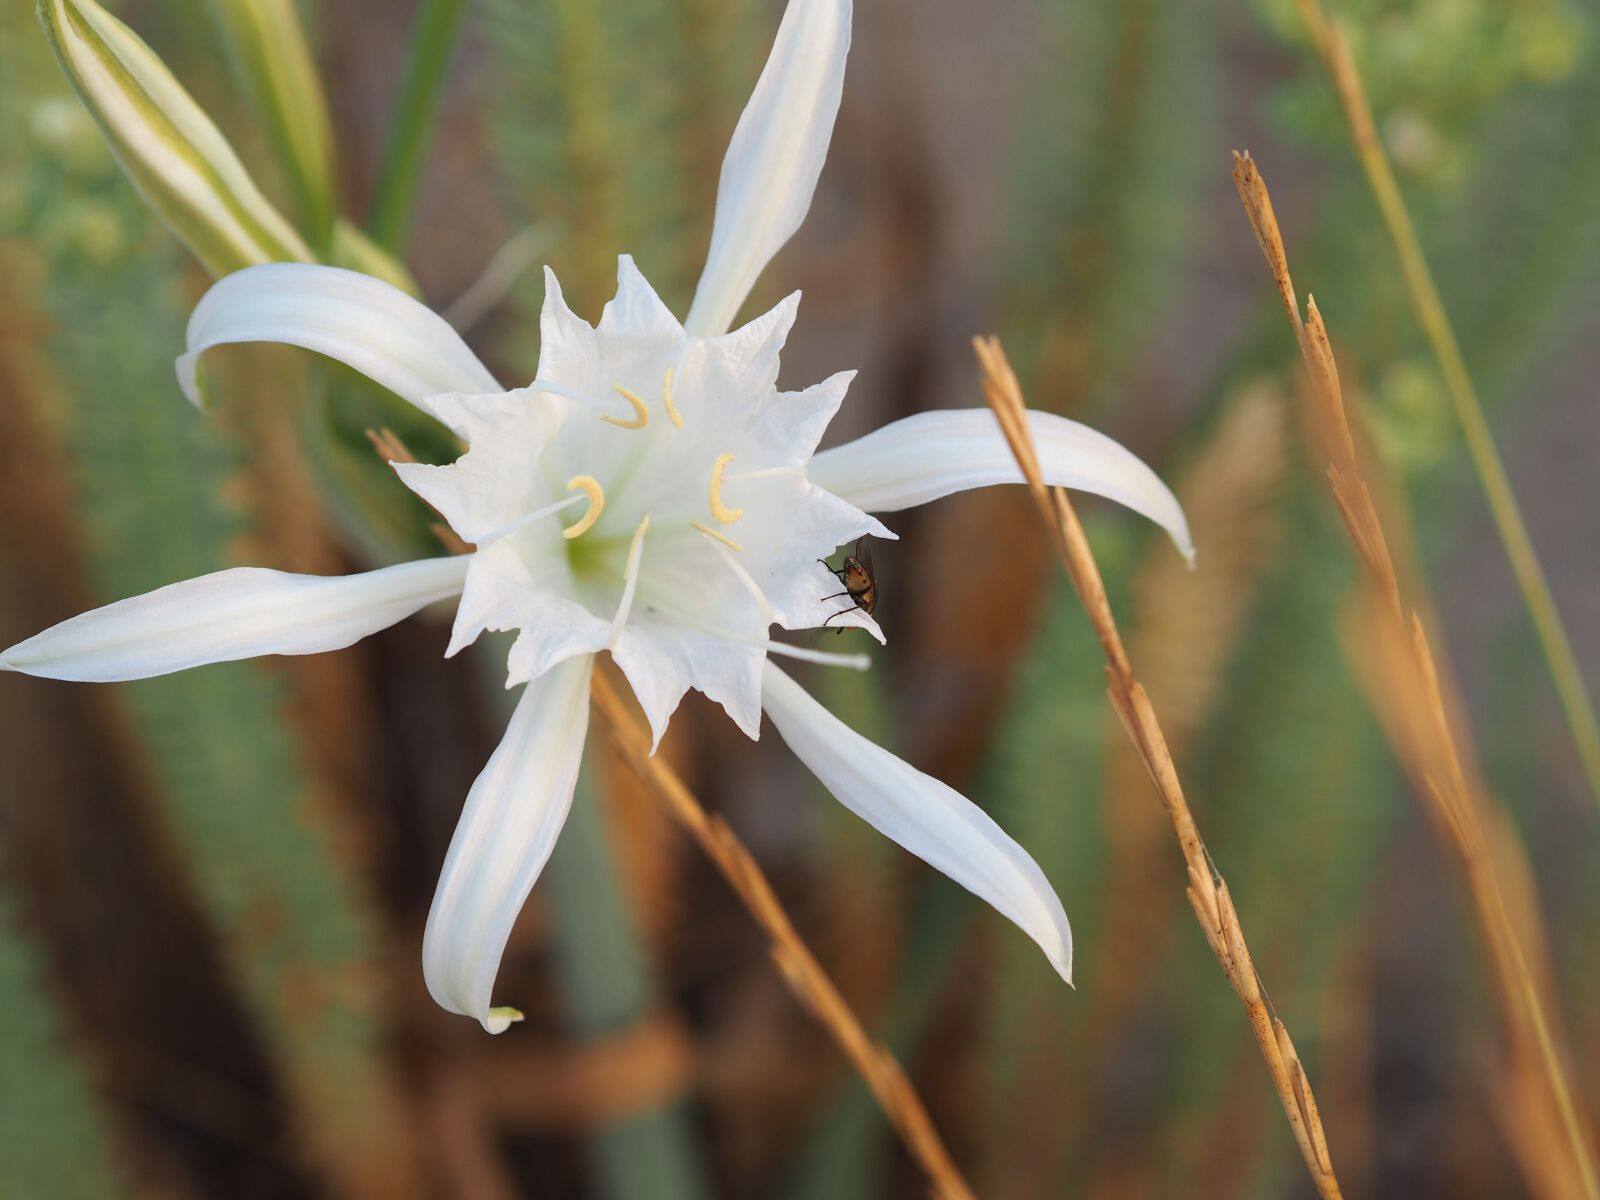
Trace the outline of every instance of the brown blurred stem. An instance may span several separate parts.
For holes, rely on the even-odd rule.
[[[1316,0],[1299,0],[1300,10],[1318,54],[1336,90],[1353,145],[1394,248],[1410,303],[1429,343],[1450,396],[1500,538],[1534,626],[1582,766],[1595,799],[1600,803],[1600,726],[1562,620],[1527,529],[1474,384],[1375,125],[1361,82],[1343,36]]]
[[[1570,1178],[1554,1190],[1539,1187],[1548,1167],[1523,1155],[1528,1181],[1545,1194],[1600,1197],[1592,1155],[1564,1063],[1566,1057],[1554,1017],[1530,967],[1525,943],[1544,943],[1536,907],[1508,904],[1508,893],[1526,868],[1519,842],[1493,805],[1465,759],[1452,726],[1436,660],[1421,618],[1405,602],[1391,549],[1356,448],[1328,335],[1314,300],[1308,294],[1304,321],[1289,272],[1286,252],[1267,188],[1249,154],[1235,154],[1234,177],[1241,200],[1292,324],[1312,384],[1313,423],[1329,461],[1326,478],[1370,589],[1372,617],[1361,634],[1385,677],[1371,692],[1398,756],[1418,782],[1424,806],[1460,861],[1493,972],[1492,978],[1517,1068],[1530,1064],[1547,1085],[1550,1120],[1537,1123],[1557,1127],[1571,1166]],[[1520,934],[1512,907],[1521,914]]]
[[[650,736],[602,673],[593,675],[593,703],[606,718],[624,762],[666,803],[671,813],[709,857],[770,939],[772,955],[792,993],[827,1029],[873,1093],[911,1155],[923,1169],[941,1200],[970,1200],[973,1195],[947,1151],[918,1094],[891,1052],[871,1039],[839,991],[799,935],[753,856],[719,816],[708,814],[670,766],[650,753]]]
[[[1045,486],[1027,422],[1025,399],[997,337],[973,341],[982,369],[985,394],[1018,461],[1054,545],[1088,615],[1106,656],[1110,701],[1169,814],[1189,872],[1188,898],[1209,944],[1246,1011],[1254,1035],[1311,1178],[1323,1200],[1341,1197],[1312,1088],[1283,1022],[1274,1013],[1254,967],[1227,885],[1216,871],[1185,798],[1165,737],[1144,688],[1136,679],[1108,600],[1103,581],[1071,502],[1063,489]]]

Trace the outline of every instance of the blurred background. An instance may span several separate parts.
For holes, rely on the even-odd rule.
[[[1096,424],[1151,461],[1185,501],[1201,553],[1192,575],[1151,528],[1098,502],[1082,505],[1118,613],[1264,977],[1311,1073],[1348,1196],[1526,1196],[1483,957],[1459,879],[1378,731],[1352,665],[1352,557],[1302,434],[1296,349],[1233,191],[1228,150],[1250,148],[1272,186],[1300,287],[1314,292],[1333,332],[1351,403],[1394,483],[1490,783],[1527,846],[1580,1090],[1600,1100],[1600,833],[1594,804],[1381,224],[1291,0],[860,0],[843,109],[812,215],[746,310],[804,289],[783,382],[861,369],[829,442],[928,407],[981,405],[970,336],[1001,334],[1034,404]],[[924,1195],[924,1182],[832,1044],[787,993],[747,912],[599,737],[571,821],[513,936],[495,994],[529,1015],[499,1039],[432,1006],[420,980],[422,922],[457,812],[505,719],[492,659],[443,661],[447,624],[434,614],[332,655],[213,667],[135,685],[94,688],[0,675],[0,1195],[36,1200],[113,1197],[864,1198]],[[1022,490],[997,488],[899,515],[876,555],[886,647],[870,673],[805,677],[852,724],[974,798],[1035,855],[1064,899],[1077,936],[1076,992],[1013,927],[841,810],[772,738],[750,744],[703,699],[687,699],[661,751],[750,844],[805,936],[872,1031],[895,1046],[977,1192],[996,1197],[1295,1197],[1313,1194],[1241,1013],[1189,915],[1168,821],[1106,704],[1100,652]],[[331,573],[431,551],[424,512],[366,446],[365,428],[392,423],[424,454],[445,454],[386,400],[286,349],[214,354],[220,403],[205,417],[184,405],[171,375],[188,311],[209,280],[126,182],[53,58],[29,3],[12,2],[0,30],[0,646],[90,606],[232,564]],[[1340,0],[1340,15],[1592,689],[1600,686],[1600,272],[1600,5],[1593,0]],[[462,13],[404,258],[429,303],[453,314],[504,380],[532,377],[545,261],[579,312],[595,319],[625,250],[682,314],[703,257],[720,156],[779,19],[770,0],[473,0]],[[358,219],[372,208],[416,5],[344,0],[303,7],[333,119],[341,210]],[[114,4],[215,118],[270,196],[292,214],[294,191],[235,72],[208,0]]]

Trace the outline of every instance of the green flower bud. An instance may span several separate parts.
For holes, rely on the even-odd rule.
[[[100,126],[123,169],[151,207],[214,275],[222,275],[253,264],[275,261],[311,261],[312,255],[297,232],[261,193],[223,135],[146,44],[125,25],[91,0],[40,0],[39,15],[50,42],[69,79]]]

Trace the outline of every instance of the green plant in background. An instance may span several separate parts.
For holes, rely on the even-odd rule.
[[[387,1073],[378,1056],[379,1020],[371,973],[377,946],[356,885],[335,855],[328,810],[302,760],[283,682],[252,667],[232,667],[123,688],[120,697],[195,873],[195,884],[295,1100],[304,1152],[330,1174],[352,1185],[400,1184],[391,1159],[399,1143]],[[184,314],[179,258],[118,178],[77,106],[62,98],[63,83],[33,22],[8,19],[0,77],[7,81],[3,112],[32,128],[5,142],[15,155],[5,174],[34,183],[3,233],[40,244],[53,258],[42,301],[57,327],[49,352],[66,387],[64,430],[91,552],[89,566],[101,596],[116,597],[151,587],[159,576],[226,566],[230,545],[256,518],[232,501],[246,450],[235,432],[198,419],[174,400],[168,347],[179,337]],[[228,180],[242,171],[214,129],[180,98],[171,102]],[[176,83],[129,44],[122,49],[167,100]],[[195,209],[167,208],[167,219],[194,225]],[[143,134],[122,125],[112,144],[137,143]],[[102,123],[118,124],[117,100],[103,101]],[[158,181],[148,191],[163,198],[171,191]],[[102,35],[115,39],[116,26],[100,25]]]
[[[507,211],[519,222],[535,223],[548,234],[549,256],[578,311],[596,311],[611,290],[617,247],[628,247],[673,311],[685,311],[708,227],[696,216],[701,184],[689,172],[705,129],[705,116],[692,111],[686,82],[705,69],[693,50],[694,6],[682,0],[560,0],[530,5],[511,0],[486,0],[483,13],[493,81],[487,97],[495,157]],[[518,324],[524,328],[537,310],[539,293],[530,283]],[[521,357],[526,360],[528,338],[517,336]]]
[[[112,1200],[127,1193],[119,1186],[105,1118],[88,1071],[70,1052],[59,1008],[52,1003],[37,954],[17,930],[8,898],[0,891],[0,1010],[5,1013],[5,1033],[0,1038],[0,1095],[7,1097],[5,1121],[0,1121],[0,1173],[8,1195],[23,1200],[49,1200],[54,1197],[70,1197],[74,1200]]]
[[[95,117],[124,170],[151,208],[213,274],[223,274],[257,262],[311,260],[304,240],[261,193],[223,135],[143,41],[98,4],[48,0],[38,8],[50,45],[89,112]]]
[[[1203,1174],[1213,1195],[1277,1195],[1293,1164],[1274,1140],[1227,1172],[1208,1171],[1223,1110],[1250,1126],[1260,1082],[1240,1065],[1244,1031],[1190,929],[1157,937],[1183,914],[1177,885],[1155,897],[1106,894],[1120,867],[1112,806],[1152,804],[1111,784],[1099,678],[1075,602],[1059,588],[1033,651],[1020,670],[977,794],[1038,856],[1073,908],[1082,961],[1146,982],[1138,1012],[1101,1011],[1117,988],[1086,971],[1082,993],[1053,1006],[1037,961],[960,932],[974,923],[955,890],[938,884],[911,907],[884,1029],[897,1053],[910,1053],[976,953],[999,956],[979,1012],[989,1179],[1045,1194],[1095,1178],[1099,1124],[1074,1103],[1136,1047],[1160,1046],[1160,1061],[1104,1120],[1136,1110],[1150,1189],[1177,1195]],[[1041,403],[1138,417],[1126,406],[1151,366],[1150,330],[1193,297],[1192,256],[1218,166],[1227,5],[1058,4],[1039,4],[1049,43],[1020,121],[1009,240],[997,292]],[[1577,153],[1600,129],[1593,4],[1351,1],[1339,7],[1471,366],[1507,425],[1534,403],[1543,357],[1574,329],[1600,245],[1600,156]],[[114,176],[79,107],[64,97],[26,20],[0,23],[0,81],[8,139],[0,154],[0,236],[22,234],[52,262],[47,303],[64,320],[53,353],[90,428],[73,430],[98,586],[107,598],[227,563],[229,545],[257,514],[235,503],[248,445],[231,418],[202,421],[176,402],[165,353],[182,321],[184,272]],[[707,231],[700,220],[728,125],[757,60],[740,39],[761,7],[742,0],[488,0],[475,10],[489,67],[482,93],[508,223],[535,229],[582,312],[598,308],[618,246],[634,250],[673,308],[683,311]],[[1297,483],[1284,496],[1285,536],[1247,587],[1254,623],[1196,715],[1191,784],[1284,1009],[1306,1013],[1340,954],[1371,934],[1361,896],[1389,864],[1393,782],[1333,640],[1346,578],[1320,502]],[[296,1093],[301,1122],[381,1079],[374,999],[358,977],[375,935],[349,880],[326,852],[326,811],[287,801],[314,795],[280,681],[248,668],[213,667],[175,691],[164,680],[124,691],[186,847],[244,855],[244,869],[196,867],[196,885],[220,931],[246,947],[232,962]],[[263,196],[215,130],[176,113],[189,178],[223,185],[205,218],[191,190],[141,182],[152,207],[183,228],[207,262],[312,256],[418,288],[385,246],[402,245],[462,3],[429,3],[418,25],[369,236],[335,212],[325,108],[288,0],[212,0],[214,25],[276,161]],[[1423,550],[1440,560],[1466,529],[1458,441],[1436,373],[1410,320],[1374,215],[1345,155],[1336,111],[1311,71],[1272,91],[1280,135],[1328,161],[1297,275],[1313,280],[1362,369],[1368,425],[1385,460],[1407,477]],[[405,498],[363,434],[388,424],[427,462],[452,457],[452,442],[352,376],[319,365],[297,421],[341,534],[374,563],[435,552],[426,512]],[[602,831],[571,827],[547,883],[605,928],[565,923],[552,932],[576,1033],[600,1036],[648,1010],[652,987],[607,884]],[[854,1084],[795,1156],[795,1195],[882,1195],[892,1147]],[[615,1196],[705,1192],[682,1108],[598,1136],[599,1174]],[[1240,380],[1282,366],[1280,318],[1270,333],[1208,359],[1171,457],[1202,457]],[[1529,759],[1530,712],[1500,737],[1490,768],[1532,830],[1555,829],[1545,800],[1561,764]],[[1586,935],[1600,900],[1575,885],[1556,932],[1580,953],[1557,955],[1570,996],[1594,985]],[[1145,558],[1129,530],[1094,526],[1119,606],[1136,593]],[[536,287],[530,279],[495,334],[515,375],[531,375]],[[91,1100],[70,1059],[43,1094],[96,1144]],[[21,947],[0,938],[0,988],[14,989],[18,1012],[46,1013]],[[280,1006],[311,975],[354,982],[306,1025]],[[1125,904],[1142,905],[1150,952],[1126,954],[1108,939]],[[110,99],[87,95],[134,180],[145,171]],[[1299,48],[1294,0],[1258,0],[1260,25]],[[171,90],[137,55],[107,75],[108,87]],[[1322,896],[1315,909],[1276,907],[1285,872]],[[105,52],[108,25],[77,15],[71,24],[82,53]],[[1483,653],[1515,662],[1532,644],[1517,630]],[[263,895],[292,926],[259,940]],[[1312,1064],[1342,1049],[1332,1032],[1303,1048]],[[107,1156],[42,1164],[97,1176]],[[251,776],[238,799],[218,800],[240,770]],[[1497,685],[1496,705],[1538,690]],[[344,1063],[306,1084],[308,1065]],[[181,737],[157,726],[182,712]],[[1044,1057],[1063,1073],[1040,1083]]]
[[[370,979],[358,966],[369,954],[346,880],[317,870],[318,849],[289,801],[297,786],[288,740],[274,740],[282,694],[260,690],[266,681],[251,667],[224,667],[138,686],[134,712],[196,854],[229,939],[251,951],[242,964],[247,983],[264,990],[274,1005],[260,1015],[289,1040],[285,1066],[305,1106],[301,1131],[353,1189],[401,1196],[416,1185],[391,1129],[393,1089],[373,1087]],[[254,231],[279,226],[226,143],[139,39],[93,4],[74,2],[44,12],[65,64],[122,156],[124,166],[169,223],[216,270],[305,254],[282,237],[270,243]],[[140,396],[152,438],[129,456],[138,476],[110,470],[90,475],[105,519],[138,517],[124,498],[140,485],[173,501],[166,521],[136,524],[137,533],[171,534],[155,554],[147,540],[110,530],[118,552],[106,591],[121,596],[140,589],[141,570],[192,572],[214,566],[237,521],[218,506],[230,468],[226,453],[213,471],[201,471],[184,453],[214,444],[215,432],[172,401],[169,371],[172,339],[141,337],[124,361],[101,355],[117,328],[114,304],[103,326],[75,318],[70,330],[96,348],[76,365],[115,364],[119,378],[83,381],[95,399],[116,405],[141,363],[149,367]],[[359,436],[325,418],[308,426],[314,456],[328,478],[357,484],[345,495],[373,492],[372,474],[389,471]],[[610,1140],[609,1152],[634,1161],[657,1187],[681,1172],[683,1132],[674,1130],[663,1140],[640,1122]],[[285,35],[290,9],[222,14],[236,62],[259,63],[275,52],[244,41]],[[575,904],[590,934],[573,942],[579,959],[597,952],[642,971],[616,909],[611,928],[594,919],[593,904]],[[324,109],[316,97],[283,95],[283,77],[245,73],[255,101],[285,120],[316,118]],[[340,222],[333,240],[370,270],[385,256]],[[129,454],[122,409],[80,425]],[[299,175],[312,215],[321,185],[314,161],[301,160]],[[362,392],[334,379],[322,413]],[[577,863],[575,877],[586,890],[606,886],[609,878]],[[237,791],[235,772],[266,805],[217,798]],[[284,126],[281,148],[316,145]],[[147,311],[154,279],[138,280],[141,311]],[[109,445],[73,447],[89,463]],[[260,875],[239,871],[240,855],[264,868]],[[300,935],[313,940],[297,954],[290,949]],[[260,905],[305,905],[263,914]],[[119,295],[102,280],[95,296]],[[174,169],[191,181],[174,189]],[[396,177],[393,187],[414,187],[414,180]],[[292,838],[272,837],[274,822]],[[258,927],[277,931],[263,943]],[[75,292],[64,303],[88,302]],[[396,279],[397,267],[376,272]]]
[[[313,247],[325,258],[333,247],[336,198],[334,193],[333,138],[331,122],[311,52],[292,0],[212,0],[207,6],[225,47],[241,92],[262,120],[294,194],[296,221]]]
[[[1390,0],[1341,0],[1338,9],[1374,110],[1382,115],[1383,134],[1402,172],[1427,189],[1459,186],[1480,154],[1482,125],[1518,90],[1555,84],[1570,77],[1585,53],[1591,24],[1581,4],[1566,0],[1424,0],[1418,4]],[[1308,56],[1299,80],[1276,98],[1281,117],[1301,133],[1329,144],[1343,145],[1346,135],[1337,113],[1329,107],[1325,88]],[[1253,0],[1269,28],[1286,42],[1305,49],[1307,33],[1295,0]]]
[[[1093,415],[1110,409],[1155,324],[1182,303],[1175,287],[1186,265],[1203,210],[1213,155],[1220,146],[1215,30],[1223,6],[1214,0],[1178,5],[1146,2],[1103,4],[1042,0],[1036,5],[1046,46],[1021,107],[1011,166],[1010,215],[999,257],[1005,271],[998,282],[1000,307],[1027,374],[1038,374],[1037,405]]]

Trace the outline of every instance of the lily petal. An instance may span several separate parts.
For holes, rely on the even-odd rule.
[[[942,782],[922,773],[849,728],[769,661],[763,675],[763,708],[786,743],[838,800],[874,827],[993,906],[1038,943],[1062,978],[1071,983],[1072,935],[1062,904],[1035,861],[982,810]]]
[[[231,569],[177,583],[71,618],[0,653],[0,668],[42,677],[83,682],[111,682],[152,677],[206,664],[273,654],[307,654],[343,648],[433,603],[461,592],[470,555],[417,561],[350,576],[309,576],[256,568]]]
[[[472,786],[446,858],[426,926],[423,953],[424,974],[430,994],[442,1008],[478,1019],[490,1033],[502,1032],[513,1018],[505,1009],[491,1009],[491,991],[512,926],[549,855],[570,809],[587,728],[592,655],[565,661],[526,686],[500,745]]]
[[[225,277],[210,288],[193,311],[187,330],[187,352],[177,360],[178,381],[190,402],[202,404],[198,375],[199,356],[213,346],[229,343],[276,342],[302,347],[341,361],[435,417],[439,416],[427,401],[443,393],[497,393],[504,390],[445,320],[399,289],[370,276],[340,268],[298,263],[275,263],[248,268]]]
[[[840,103],[851,29],[851,0],[790,0],[767,62],[735,130],[722,166],[710,250],[685,327],[692,334],[709,337],[727,332],[763,268],[795,232],[808,211],[822,169]]]
[[[1025,481],[992,411],[985,409],[927,411],[891,423],[859,439],[816,454],[807,470],[811,481],[868,513],[891,512],[927,503],[959,491],[999,484],[1019,484]],[[1148,466],[1113,439],[1085,425],[1048,413],[1030,411],[1028,417],[1046,483],[1101,495],[1122,504],[1164,527],[1184,557],[1193,562],[1194,548],[1186,519],[1177,498]]]

